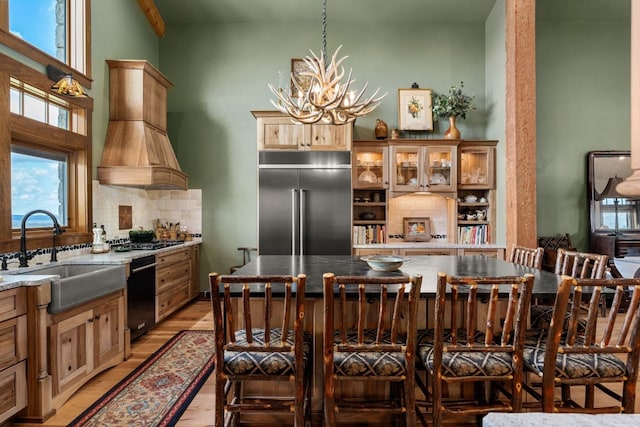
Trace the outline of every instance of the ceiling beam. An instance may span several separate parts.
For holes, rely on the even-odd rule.
[[[144,12],[154,31],[159,37],[163,37],[165,33],[165,23],[153,0],[138,0],[139,5]]]

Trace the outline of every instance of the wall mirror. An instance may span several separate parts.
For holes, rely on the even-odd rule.
[[[613,235],[636,233],[640,234],[639,212],[640,206],[640,199],[631,199],[621,195],[616,190],[616,185],[631,174],[631,160],[630,151],[593,151],[588,153],[588,194],[590,210],[590,221],[591,233]]]

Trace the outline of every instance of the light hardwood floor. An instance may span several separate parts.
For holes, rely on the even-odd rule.
[[[190,304],[180,311],[174,314],[159,324],[151,331],[141,337],[132,344],[132,353],[130,358],[119,365],[100,374],[82,388],[46,422],[38,425],[49,427],[61,427],[65,426],[109,389],[129,373],[179,331],[184,330],[212,330],[213,326],[211,307],[208,301],[198,300]],[[212,426],[213,414],[213,384],[212,377],[203,386],[177,424],[180,427],[199,427]],[[636,413],[640,413],[640,397],[636,401]],[[360,424],[350,422],[349,427],[354,427]],[[13,424],[17,426],[26,426],[26,424]],[[371,426],[370,422],[361,425]],[[637,389],[640,395],[640,385]]]

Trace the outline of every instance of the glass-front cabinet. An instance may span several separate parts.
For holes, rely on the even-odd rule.
[[[352,160],[353,164],[352,168],[353,174],[353,187],[358,189],[377,188],[381,189],[388,188],[389,184],[388,169],[388,147],[374,141],[354,141]]]
[[[459,173],[458,180],[458,187],[462,189],[487,189],[495,187],[495,147],[498,141],[463,141],[458,148],[460,154],[458,168]]]
[[[428,143],[414,144],[405,143],[391,146],[391,190],[399,192],[415,192],[419,191],[440,192],[450,192],[456,190],[456,145],[434,145],[433,140]]]
[[[428,190],[432,192],[448,192],[456,190],[456,146],[441,146],[429,146],[425,147],[425,174],[428,185]]]

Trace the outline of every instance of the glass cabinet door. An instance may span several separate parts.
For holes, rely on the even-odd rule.
[[[484,146],[478,146],[474,147],[460,147],[459,178],[459,184],[460,188],[468,188],[487,189],[494,188],[495,183],[494,154],[494,147]]]
[[[422,160],[422,147],[418,146],[411,146],[407,147],[392,147],[392,180],[391,185],[393,190],[398,191],[405,191],[409,192],[420,191],[424,184],[421,172],[422,170],[421,164]]]
[[[388,188],[389,179],[388,176],[388,164],[387,166],[388,147],[384,146],[355,146],[353,149],[353,184],[354,188]]]
[[[423,164],[424,178],[428,190],[433,192],[442,191],[448,192],[456,190],[456,146],[425,146],[425,156]]]

